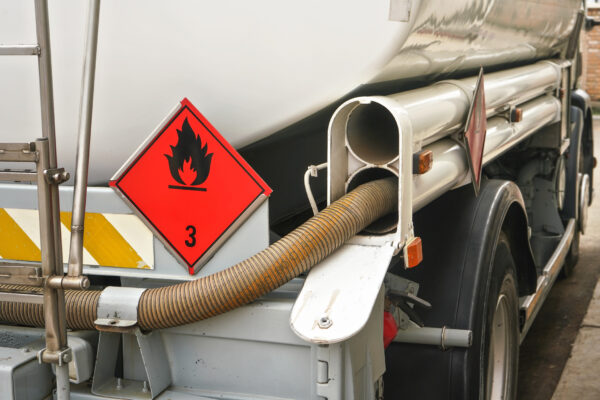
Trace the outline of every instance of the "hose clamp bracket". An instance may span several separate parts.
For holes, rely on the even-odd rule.
[[[139,300],[142,294],[147,289],[143,288],[115,287],[109,286],[104,289],[100,295],[97,308],[97,318],[94,322],[98,330],[112,332],[128,332],[136,327],[138,320],[138,308]]]

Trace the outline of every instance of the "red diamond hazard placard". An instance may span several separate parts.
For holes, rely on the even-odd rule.
[[[184,99],[121,169],[115,175],[109,183],[140,216],[192,275],[204,264],[227,238],[270,194],[271,190],[249,165],[188,100]]]

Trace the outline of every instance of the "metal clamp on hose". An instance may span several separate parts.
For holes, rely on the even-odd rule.
[[[115,287],[110,286],[104,289],[101,293],[98,301],[97,312],[97,319],[93,322],[99,331],[120,332],[129,331],[137,325],[138,321],[138,306],[141,295],[147,289],[143,288]]]

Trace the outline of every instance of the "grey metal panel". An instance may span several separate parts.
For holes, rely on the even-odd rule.
[[[86,208],[86,212],[97,212],[123,214],[131,214],[132,212],[121,200],[113,190],[107,187],[89,187]],[[36,187],[33,185],[19,184],[0,184],[0,207],[9,208],[37,209],[37,200]],[[73,191],[73,186],[62,186],[59,188],[61,211],[71,211]]]
[[[14,396],[13,400],[37,400],[45,397],[51,394],[53,388],[54,374],[53,376],[50,364],[40,364],[35,356],[28,361],[15,369],[13,378],[14,390]],[[0,393],[0,398],[3,396]]]
[[[214,400],[214,397],[207,397],[181,391],[171,390],[166,390],[155,399],[166,400]],[[71,400],[106,400],[107,397],[96,396],[90,392],[87,384],[83,384],[79,385],[71,385],[72,392],[71,393]],[[227,400],[225,397],[219,397],[220,399]]]
[[[180,265],[158,239],[154,238],[155,264],[154,270],[141,270],[106,268],[85,268],[84,273],[98,275],[117,275],[123,277],[178,280],[192,280],[209,275],[235,264],[255,254],[268,246],[269,227],[268,222],[268,201],[265,201],[238,229],[197,274],[189,275],[186,269]],[[128,281],[127,285],[136,285]]]
[[[166,354],[158,367],[170,372],[173,384],[156,399],[196,399],[217,398],[226,400],[275,399],[317,399],[324,395],[331,400],[374,399],[373,386],[384,371],[383,350],[381,345],[383,309],[383,294],[381,293],[367,326],[358,334],[349,340],[329,346],[320,346],[304,342],[292,333],[288,321],[294,298],[284,298],[279,294],[271,294],[252,304],[201,322],[154,332],[160,335]],[[124,379],[143,379],[143,363],[139,356],[131,357],[136,351],[135,339],[124,343]],[[73,399],[102,399],[90,394],[89,385],[73,386]],[[317,369],[321,370],[321,383],[317,379]],[[322,367],[324,362],[328,364],[326,376]]]
[[[242,393],[249,398],[263,398],[267,396],[290,399],[306,399],[315,397],[316,363],[314,351],[309,344],[296,337],[289,327],[288,318],[294,300],[278,299],[263,299],[250,305],[204,321],[180,327],[168,329],[161,332],[168,356],[174,386],[194,388],[197,394],[222,393],[231,393],[224,398],[240,398]]]
[[[1,327],[0,332],[0,400],[38,400],[51,394],[52,389],[53,377],[50,365],[46,364],[39,364],[37,358],[37,352],[44,347],[43,331],[38,329],[11,327]]]

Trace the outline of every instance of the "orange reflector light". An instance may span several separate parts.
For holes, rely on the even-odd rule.
[[[423,150],[413,155],[413,174],[423,174],[427,172],[432,168],[433,160],[433,152],[430,150]]]
[[[523,112],[521,108],[515,108],[511,110],[511,114],[510,116],[511,122],[517,123],[515,122],[521,122],[523,117]]]
[[[411,268],[415,267],[421,263],[423,259],[422,242],[420,237],[414,237],[407,242],[404,248],[405,265],[407,268]]]

